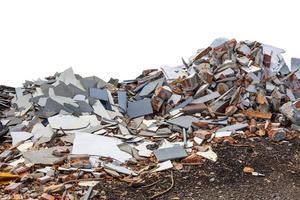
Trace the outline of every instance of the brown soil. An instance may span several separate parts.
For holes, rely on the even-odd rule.
[[[262,138],[255,138],[254,141],[245,140],[239,141],[239,146],[233,145],[219,144],[213,148],[218,155],[218,162],[214,162],[206,160],[203,164],[195,166],[186,166],[181,170],[172,170],[174,181],[174,185],[170,191],[156,198],[157,199],[256,199],[300,199],[300,139],[295,139],[289,142],[277,143],[273,143],[266,139]],[[127,183],[120,181],[113,181],[108,182],[107,179],[99,184],[95,189],[98,190],[102,197],[108,199],[150,199],[150,197],[163,191],[171,186],[171,169],[150,178],[141,186],[135,187],[131,186]],[[256,170],[254,171],[265,174],[264,177],[243,173],[243,168],[248,165]]]

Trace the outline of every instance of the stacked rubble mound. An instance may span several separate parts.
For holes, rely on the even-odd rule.
[[[296,100],[300,97],[298,68],[300,63],[300,59],[292,59],[292,65],[289,69],[282,56],[284,50],[254,41],[241,41],[222,39],[214,40],[209,47],[200,50],[187,62],[183,60],[183,64],[177,67],[164,67],[146,70],[134,80],[127,80],[120,83],[115,78],[107,82],[95,76],[85,78],[73,73],[71,68],[43,80],[26,81],[22,88],[0,87],[1,136],[2,142],[0,158],[1,164],[0,183],[2,188],[0,196],[12,199],[12,195],[21,195],[25,198],[33,197],[33,194],[48,199],[65,195],[76,187],[75,193],[87,199],[97,194],[92,188],[104,177],[111,176],[117,179],[131,183],[142,183],[147,175],[173,168],[180,168],[187,164],[198,164],[207,161],[216,162],[218,156],[213,150],[214,146],[221,143],[238,144],[238,138],[266,137],[275,143],[290,139],[292,131],[300,131],[300,102]],[[263,175],[256,172],[250,170],[253,175]]]

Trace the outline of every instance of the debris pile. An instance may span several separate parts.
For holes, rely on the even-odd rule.
[[[12,195],[20,195],[24,198],[33,198],[54,199],[63,195],[71,199],[73,193],[86,199],[100,195],[92,188],[107,176],[133,184],[143,184],[144,179],[149,175],[172,168],[179,169],[186,164],[197,165],[207,161],[217,162],[218,156],[212,148],[221,143],[238,144],[238,138],[266,137],[275,142],[288,140],[291,132],[300,130],[300,90],[299,77],[300,59],[293,59],[290,69],[286,64],[282,56],[284,50],[254,41],[244,41],[238,42],[234,39],[230,40],[218,38],[209,47],[200,50],[187,62],[183,59],[183,64],[177,67],[164,66],[159,69],[144,70],[141,75],[134,80],[126,80],[120,83],[116,78],[106,82],[95,76],[84,78],[74,73],[71,68],[42,80],[26,81],[22,88],[0,87],[1,123],[0,129],[2,144],[0,151],[0,172],[1,196],[8,198]],[[245,173],[258,173],[249,167],[244,169]]]
[[[16,90],[14,88],[0,85],[0,111],[4,111],[6,109],[10,108],[10,105],[11,99],[14,97],[9,94],[12,93]]]

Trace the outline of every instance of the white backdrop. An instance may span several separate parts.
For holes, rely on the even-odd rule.
[[[256,40],[282,48],[288,51],[285,55],[286,61],[290,65],[290,57],[300,57],[299,3],[295,0],[275,1],[252,0],[248,1],[235,1],[213,0],[199,1],[186,0],[182,1],[168,0],[157,0],[145,1],[139,0],[77,1],[56,0],[46,1],[38,0],[4,1],[0,0],[0,84],[15,86],[20,86],[25,79],[30,80],[52,75],[57,71],[60,72],[69,67],[73,67],[74,71],[84,76],[95,75],[107,80],[111,77],[122,79],[134,78],[145,68],[158,68],[163,65],[175,66],[181,63],[181,57],[186,58],[194,54],[197,49],[210,45],[213,39],[220,37],[236,38],[238,40]]]

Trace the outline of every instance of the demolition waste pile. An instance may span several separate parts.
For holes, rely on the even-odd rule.
[[[300,59],[292,58],[291,66],[287,65],[282,55],[285,50],[254,41],[240,41],[218,38],[207,48],[197,50],[196,54],[189,59],[182,59],[182,65],[175,67],[164,66],[157,69],[146,69],[136,79],[120,81],[112,78],[107,82],[95,76],[83,77],[73,72],[72,68],[45,78],[26,82],[19,89],[0,85],[0,112],[1,116],[0,133],[0,175],[1,199],[75,199],[72,195],[82,199],[99,199],[102,193],[94,189],[105,179],[125,182],[129,185],[142,186],[147,177],[166,172],[183,169],[188,165],[200,165],[204,162],[218,163],[218,155],[213,149],[220,144],[238,145],[241,138],[248,140],[259,137],[265,138],[272,143],[279,143],[289,140],[300,132],[300,70]],[[249,166],[245,166],[243,173],[259,177],[265,175]],[[170,191],[171,187],[166,190],[158,192],[149,198],[154,198]]]

